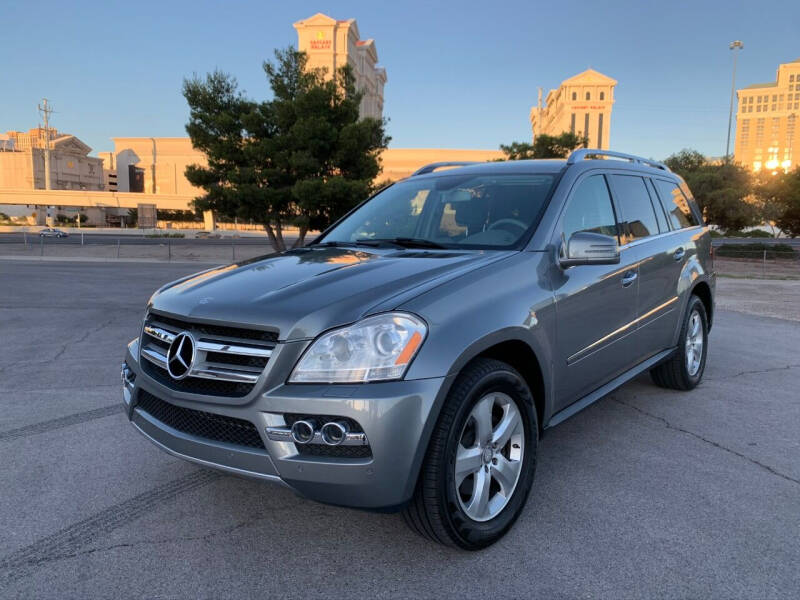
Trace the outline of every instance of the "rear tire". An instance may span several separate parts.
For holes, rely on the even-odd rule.
[[[704,305],[698,296],[692,295],[687,306],[679,336],[678,347],[672,356],[666,361],[653,368],[650,372],[653,382],[660,387],[685,391],[690,390],[697,386],[703,377],[708,349],[708,326],[707,317]]]
[[[467,550],[477,550],[487,547],[503,537],[516,520],[524,507],[534,479],[538,438],[538,421],[531,392],[521,375],[508,364],[493,359],[479,358],[470,363],[457,378],[447,397],[432,435],[413,497],[402,514],[412,530],[433,541]]]

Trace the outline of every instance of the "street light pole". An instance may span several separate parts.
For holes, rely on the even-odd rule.
[[[733,63],[732,82],[730,102],[728,128],[725,158],[727,163],[730,156],[730,145],[732,122],[732,117],[734,104],[735,92],[736,64],[737,66],[737,49],[739,50],[743,49],[743,41],[737,40],[730,43],[729,47],[732,52],[733,50]]]

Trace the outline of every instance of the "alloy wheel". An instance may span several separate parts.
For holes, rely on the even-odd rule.
[[[512,496],[520,476],[524,454],[524,423],[516,402],[505,393],[493,392],[481,398],[472,409],[459,438],[454,466],[456,493],[462,509],[471,520],[482,522],[494,518],[505,508]]]
[[[703,354],[703,348],[704,342],[702,321],[700,315],[695,309],[691,314],[688,326],[685,344],[686,350],[686,366],[688,374],[693,377],[697,374],[700,368]]]

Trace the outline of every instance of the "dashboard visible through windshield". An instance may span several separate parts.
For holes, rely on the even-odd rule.
[[[453,175],[403,181],[386,188],[352,213],[323,237],[319,243],[336,244],[382,242],[406,245],[452,248],[484,248],[509,249],[517,246],[527,239],[527,234],[537,225],[555,182],[556,174],[477,175]]]

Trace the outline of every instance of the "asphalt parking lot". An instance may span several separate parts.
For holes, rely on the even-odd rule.
[[[0,590],[0,597],[73,598],[142,597],[228,598],[232,597],[363,598],[385,597],[700,598],[796,598],[800,580],[800,320],[761,316],[759,302],[739,302],[723,294],[759,293],[757,288],[722,286],[704,384],[690,394],[659,390],[644,377],[627,385],[546,434],[541,444],[535,485],[521,520],[503,541],[482,553],[464,553],[435,546],[410,533],[398,515],[370,513],[324,506],[299,498],[285,489],[204,470],[164,454],[135,432],[122,414],[119,368],[125,344],[136,335],[148,295],[162,283],[199,269],[199,265],[0,261]],[[798,302],[798,287],[783,287],[784,292]]]

